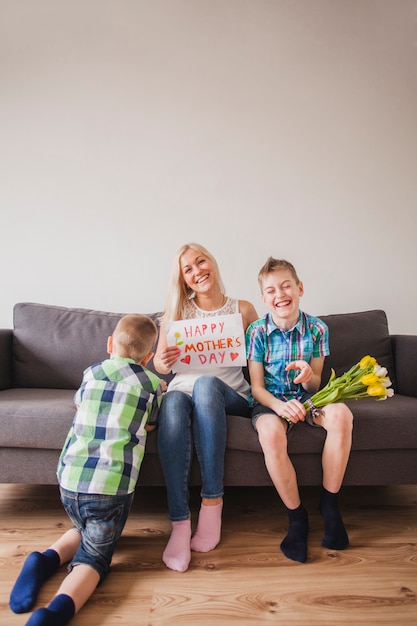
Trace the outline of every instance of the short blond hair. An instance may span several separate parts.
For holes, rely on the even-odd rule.
[[[130,314],[122,317],[117,324],[112,335],[115,347],[118,355],[133,359],[135,362],[140,363],[144,357],[152,351],[156,341],[158,332],[156,324],[149,316],[140,314]]]
[[[289,270],[292,276],[298,285],[300,281],[294,266],[288,261],[283,259],[277,259],[271,256],[270,256],[260,270],[258,274],[258,281],[262,292],[263,286],[263,281],[266,276],[276,271],[284,269]]]
[[[181,258],[189,249],[193,250],[208,258],[215,268],[216,278],[222,293],[225,294],[225,289],[220,274],[217,262],[213,255],[203,246],[197,243],[189,243],[183,245],[178,251],[175,257],[172,268],[170,280],[164,313],[161,318],[161,323],[178,320],[182,318],[182,313],[186,303],[189,300],[193,293],[186,284],[183,278],[181,267]]]

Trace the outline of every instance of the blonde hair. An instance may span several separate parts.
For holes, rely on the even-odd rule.
[[[162,324],[167,322],[181,319],[183,310],[187,301],[193,296],[193,292],[186,284],[182,275],[181,262],[182,256],[190,249],[195,251],[206,257],[213,264],[216,274],[216,279],[223,294],[226,292],[221,278],[217,262],[213,255],[205,248],[201,244],[195,243],[189,243],[183,245],[178,251],[173,263],[166,301],[165,310],[160,320]]]
[[[113,332],[113,337],[115,352],[121,356],[133,359],[135,362],[140,363],[145,356],[151,352],[155,344],[158,332],[155,322],[149,316],[138,314],[129,314],[121,318],[117,324]]]
[[[282,269],[289,270],[292,276],[298,285],[300,281],[294,266],[290,262],[283,259],[276,259],[270,256],[260,270],[258,274],[258,281],[262,292],[263,284],[263,279],[269,274]]]

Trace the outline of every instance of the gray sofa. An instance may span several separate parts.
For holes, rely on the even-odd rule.
[[[106,342],[121,314],[32,303],[19,303],[14,306],[14,329],[0,329],[0,482],[8,483],[54,484],[57,459],[74,415],[73,397],[85,367],[106,357]],[[323,383],[327,382],[331,366],[340,375],[367,353],[376,357],[379,363],[387,367],[395,389],[395,396],[384,401],[364,400],[350,402],[355,418],[352,451],[345,479],[347,485],[417,484],[417,336],[389,335],[386,314],[380,310],[321,316],[329,326],[331,355],[326,359]],[[265,486],[271,484],[257,438],[247,418],[229,415],[227,447],[225,461],[225,486]],[[321,483],[321,453],[326,432],[301,423],[289,433],[289,451],[296,468],[300,485],[317,485]],[[164,481],[158,458],[156,431],[148,435],[147,449],[141,471],[139,484],[146,486],[163,486]],[[193,485],[200,483],[198,464],[194,462],[192,478]]]

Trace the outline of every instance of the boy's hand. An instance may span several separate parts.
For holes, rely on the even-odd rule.
[[[285,419],[289,422],[296,423],[300,421],[305,421],[305,417],[306,411],[302,403],[295,399],[293,399],[283,403],[285,404],[284,408],[280,411],[280,416]]]
[[[310,366],[306,361],[300,360],[295,361],[291,362],[286,366],[285,370],[289,371],[293,369],[296,370],[300,370],[300,373],[294,378],[293,382],[296,384],[300,384],[307,383],[311,380],[313,376],[313,372]]]

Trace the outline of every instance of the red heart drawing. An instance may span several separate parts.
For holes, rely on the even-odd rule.
[[[238,353],[237,353],[230,353],[231,360],[233,361],[240,356],[239,355]]]
[[[188,355],[180,359],[182,363],[190,364],[190,359],[191,361],[190,355]]]

